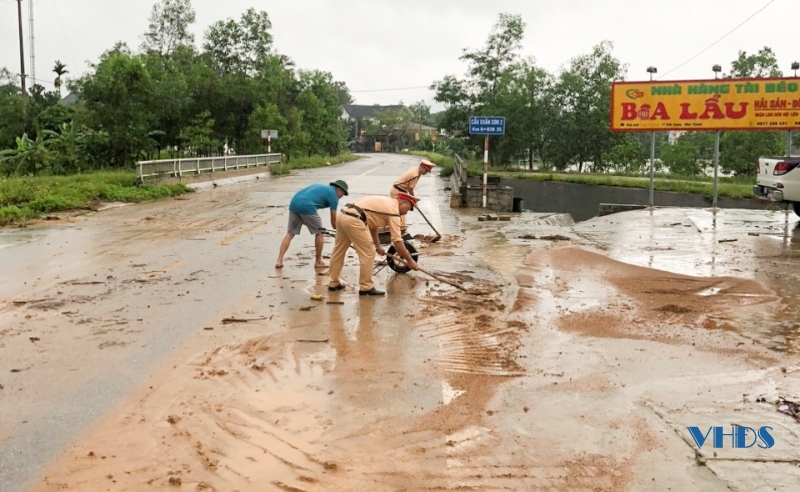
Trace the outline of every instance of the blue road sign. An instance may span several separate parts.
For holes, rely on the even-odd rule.
[[[491,116],[487,117],[477,116],[471,116],[469,119],[469,133],[472,135],[505,135],[505,117]]]

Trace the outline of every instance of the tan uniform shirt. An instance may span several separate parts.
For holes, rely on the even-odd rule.
[[[406,192],[413,194],[414,189],[419,182],[420,174],[419,166],[415,166],[406,171],[403,175],[402,174],[394,184],[395,185],[401,188]]]
[[[354,200],[352,203],[364,210],[367,220],[367,227],[370,229],[377,229],[388,226],[392,242],[402,240],[400,232],[400,214],[398,200],[385,196],[367,196]]]

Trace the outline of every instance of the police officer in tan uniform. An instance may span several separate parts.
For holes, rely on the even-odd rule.
[[[400,256],[412,270],[418,270],[418,266],[406,248],[401,237],[400,226],[400,219],[413,209],[419,199],[405,193],[398,193],[396,197],[378,196],[365,196],[345,205],[337,216],[337,225],[334,248],[331,255],[330,270],[329,291],[338,291],[345,287],[340,281],[340,275],[343,268],[346,252],[352,244],[358,255],[360,264],[359,295],[382,296],[386,293],[375,288],[372,275],[376,254],[383,255],[387,254],[380,244],[378,233],[379,228],[388,226],[391,241]]]
[[[397,198],[399,193],[405,193],[415,197],[414,190],[419,181],[419,178],[429,173],[436,165],[428,160],[421,160],[420,165],[410,168],[396,180],[390,192],[391,198]],[[401,229],[405,230],[407,226],[406,219],[404,215],[401,219]]]

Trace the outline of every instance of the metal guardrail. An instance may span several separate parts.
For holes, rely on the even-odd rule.
[[[454,169],[451,175],[451,189],[455,193],[459,193],[462,186],[467,185],[467,169],[466,162],[456,154],[454,154]]]
[[[179,178],[183,176],[197,176],[203,174],[261,167],[268,167],[273,164],[280,164],[282,155],[278,153],[267,154],[235,156],[228,156],[204,158],[193,158],[169,159],[137,162],[136,166],[137,172],[137,182],[142,183],[149,181],[167,178]]]

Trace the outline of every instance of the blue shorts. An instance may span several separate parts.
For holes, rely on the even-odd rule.
[[[320,216],[318,214],[310,215],[306,215],[290,212],[288,223],[288,234],[297,235],[301,232],[301,228],[304,224],[308,228],[309,232],[313,235],[321,234],[322,224]]]

